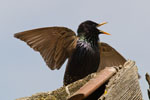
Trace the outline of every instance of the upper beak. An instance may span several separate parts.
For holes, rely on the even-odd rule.
[[[104,22],[97,25],[97,27],[99,27],[105,24],[107,24],[107,22]],[[102,34],[111,35],[111,34],[100,30],[100,31]]]

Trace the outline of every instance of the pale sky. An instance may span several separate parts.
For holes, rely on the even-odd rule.
[[[0,100],[14,100],[14,99],[26,96],[30,96],[35,93],[42,92],[51,91],[58,88],[62,86],[63,82],[63,76],[65,68],[65,64],[60,70],[51,71],[46,65],[39,53],[34,51],[28,46],[23,42],[13,37],[14,33],[15,33],[35,28],[43,27],[58,26],[64,26],[70,28],[76,32],[78,25],[83,21],[88,20],[92,20],[98,23],[105,21],[109,23],[99,28],[112,34],[111,36],[105,36],[107,35],[100,36],[100,40],[109,44],[122,54],[126,59],[130,59],[136,61],[137,67],[138,65],[139,72],[142,77],[140,80],[140,84],[143,95],[144,100],[148,100],[147,93],[148,84],[145,80],[145,73],[148,72],[150,73],[149,59],[150,55],[150,45],[149,47],[150,39],[150,0],[87,0],[26,0],[0,0],[0,52],[0,69]]]

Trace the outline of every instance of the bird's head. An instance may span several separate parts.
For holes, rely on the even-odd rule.
[[[97,35],[102,34],[111,35],[108,33],[98,29],[98,27],[102,26],[103,25],[107,23],[105,22],[99,24],[89,20],[86,21],[82,22],[79,26],[77,31],[78,33],[78,35],[82,35],[86,34],[84,35],[89,34],[94,34],[92,35],[96,34]]]

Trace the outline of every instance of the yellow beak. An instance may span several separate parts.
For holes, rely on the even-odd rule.
[[[97,25],[97,27],[99,27],[105,24],[107,24],[107,22],[103,22]]]
[[[105,24],[107,24],[107,22],[104,22],[97,25],[97,27],[99,27]],[[100,31],[102,34],[111,35],[111,34],[100,30]]]

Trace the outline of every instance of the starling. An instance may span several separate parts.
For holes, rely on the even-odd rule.
[[[76,37],[76,34],[72,30],[65,27],[48,27],[35,29],[18,33],[17,33],[13,36],[24,41],[32,48],[36,51],[40,52],[41,55],[48,66],[51,70],[58,69],[59,69],[68,57],[68,61],[64,77],[64,85],[67,85],[86,76],[91,73],[99,71],[104,68],[107,67],[115,66],[119,65],[123,65],[125,61],[126,61],[124,57],[119,54],[116,50],[107,44],[102,42],[99,42],[99,37],[97,37],[101,34],[104,34],[111,35],[108,33],[98,29],[97,27],[101,26],[107,23],[104,23],[106,22],[99,24],[89,20],[86,21],[81,23],[78,28],[77,33],[78,33]]]

